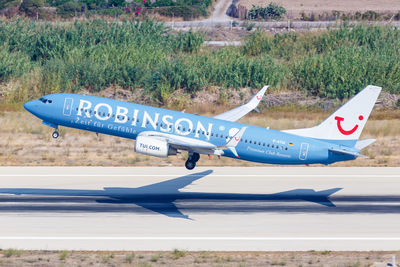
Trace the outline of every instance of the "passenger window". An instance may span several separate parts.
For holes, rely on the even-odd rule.
[[[252,141],[250,139],[249,143],[252,144]]]

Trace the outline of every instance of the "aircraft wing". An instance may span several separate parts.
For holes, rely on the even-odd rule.
[[[209,142],[200,140],[195,140],[191,138],[174,135],[170,134],[151,131],[143,132],[139,135],[142,135],[152,137],[165,140],[169,145],[177,149],[196,152],[203,154],[222,155],[224,150],[229,149],[235,156],[239,158],[235,148],[239,142],[245,131],[248,127],[242,127],[225,145],[217,146]]]
[[[236,121],[243,117],[244,116],[257,107],[262,98],[266,91],[269,86],[264,86],[249,102],[244,105],[238,107],[226,112],[214,116],[214,118],[229,121]]]
[[[209,142],[204,141],[200,140],[194,140],[191,138],[184,137],[170,134],[166,133],[162,133],[153,131],[145,131],[147,132],[143,132],[139,135],[142,135],[164,140],[170,145],[178,149],[190,151],[205,150],[211,150],[215,148],[216,146]]]

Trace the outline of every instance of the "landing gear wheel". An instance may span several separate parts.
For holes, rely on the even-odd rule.
[[[58,131],[54,131],[52,134],[52,136],[55,140],[56,139],[59,137],[59,132]]]
[[[195,168],[196,164],[196,162],[191,161],[187,160],[185,163],[185,167],[189,170],[191,170]]]
[[[192,157],[191,155],[191,160],[194,162],[199,162],[197,161],[201,158],[200,157],[199,153],[193,153]]]

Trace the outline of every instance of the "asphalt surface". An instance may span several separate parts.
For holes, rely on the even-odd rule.
[[[0,172],[0,248],[80,250],[170,250],[174,249],[247,251],[262,250],[400,250],[400,168],[389,168],[279,167],[275,168],[263,167],[204,167],[189,171],[181,167],[106,168],[100,167],[1,167]]]

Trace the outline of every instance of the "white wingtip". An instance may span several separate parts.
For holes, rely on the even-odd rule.
[[[254,96],[253,97],[250,102],[252,102],[253,100],[258,103],[256,105],[256,107],[261,100],[269,86],[270,85],[267,85],[265,86]]]

